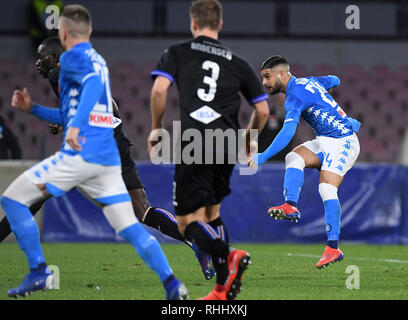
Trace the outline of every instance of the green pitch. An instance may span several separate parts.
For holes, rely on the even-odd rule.
[[[351,299],[408,299],[408,247],[402,246],[341,245],[345,259],[321,271],[314,267],[323,252],[324,245],[250,244],[237,244],[236,247],[250,252],[252,263],[244,275],[243,288],[237,300]],[[158,278],[141,260],[129,244],[53,244],[45,243],[43,247],[48,264],[58,266],[60,278],[59,285],[60,289],[36,292],[26,299],[115,299],[160,300],[165,298],[164,290]],[[212,290],[215,282],[205,280],[192,250],[184,245],[162,245],[176,276],[188,286],[191,300],[205,295]],[[27,271],[27,264],[24,256],[15,243],[0,243],[0,299],[8,299],[7,290],[18,285]],[[355,288],[359,285],[359,289],[348,289],[347,284]]]

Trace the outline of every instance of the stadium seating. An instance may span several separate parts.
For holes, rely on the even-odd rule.
[[[351,64],[340,67],[325,63],[307,67],[303,64],[295,63],[290,67],[293,74],[299,76],[337,74],[341,80],[341,85],[332,91],[333,97],[346,112],[363,123],[359,134],[361,146],[359,161],[396,162],[408,120],[408,65],[402,66],[397,70],[391,70],[386,64],[379,64],[367,69],[360,65]],[[2,60],[0,64],[0,111],[18,137],[23,148],[23,158],[28,159],[40,159],[57,150],[62,137],[49,135],[47,125],[31,116],[10,108],[10,99],[14,89],[27,87],[33,99],[44,105],[57,106],[58,102],[47,81],[40,76],[33,67],[35,61],[29,61],[24,65],[20,65],[14,60]],[[119,106],[124,125],[125,131],[134,144],[132,151],[136,160],[148,160],[146,141],[150,128],[150,93],[152,82],[149,74],[156,67],[156,61],[147,61],[141,65],[136,65],[131,61],[124,60],[114,63],[110,68],[110,73],[112,93]],[[179,120],[178,101],[178,94],[175,86],[171,86],[168,96],[168,106],[165,114],[164,127],[172,134],[172,121]],[[309,126],[301,121],[295,137],[295,143],[301,143],[314,137],[313,133]],[[283,116],[284,95],[270,97],[269,103],[275,114]],[[252,110],[243,97],[239,119],[242,126],[246,126]]]

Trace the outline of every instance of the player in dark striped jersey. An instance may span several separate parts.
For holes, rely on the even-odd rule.
[[[247,130],[246,149],[249,150],[250,141],[249,136],[250,129],[262,130],[269,116],[269,109],[266,101],[267,97],[257,76],[246,60],[232,52],[217,39],[222,26],[222,8],[219,2],[215,0],[194,1],[190,9],[191,29],[194,38],[171,46],[164,52],[156,68],[151,74],[154,79],[151,98],[152,120],[152,132],[149,139],[149,152],[153,148],[162,120],[166,104],[167,91],[171,84],[176,83],[180,99],[179,103],[181,123],[181,134],[194,131],[204,141],[207,132],[235,133],[236,138],[239,127],[238,114],[241,103],[239,93],[241,93],[255,109]],[[180,230],[188,239],[196,243],[199,248],[211,255],[217,274],[216,287],[203,300],[233,300],[240,291],[242,274],[249,262],[249,254],[242,250],[230,248],[226,226],[220,216],[220,208],[223,198],[230,193],[229,182],[235,163],[230,161],[230,155],[236,156],[236,143],[226,143],[222,149],[217,149],[217,141],[210,146],[206,144],[188,152],[191,141],[181,140],[181,163],[176,163],[174,182],[174,198],[175,212]],[[185,153],[194,153],[194,162],[190,163],[184,158]]]

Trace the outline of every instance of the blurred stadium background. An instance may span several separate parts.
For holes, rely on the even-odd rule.
[[[408,4],[404,1],[359,1],[360,30],[348,30],[345,25],[347,1],[286,1],[238,0],[234,1],[221,1],[224,8],[224,28],[220,35],[221,41],[248,60],[256,71],[265,58],[276,53],[286,57],[291,65],[292,73],[297,76],[336,74],[341,80],[341,85],[333,91],[333,96],[344,110],[363,123],[359,133],[361,152],[357,166],[350,173],[340,191],[343,208],[344,239],[380,243],[408,243],[407,172],[408,156],[408,41]],[[57,106],[57,101],[48,83],[35,71],[35,49],[40,37],[46,33],[40,26],[46,15],[40,10],[49,4],[81,3],[89,9],[93,17],[93,46],[106,58],[110,71],[112,91],[121,111],[125,130],[134,145],[132,151],[152,203],[172,210],[171,195],[172,166],[154,166],[150,164],[146,148],[146,140],[150,130],[149,98],[152,82],[149,76],[164,49],[175,42],[190,37],[188,10],[191,1],[173,0],[132,1],[128,0],[47,1],[41,0],[15,0],[4,4],[0,14],[0,114],[17,137],[21,147],[23,160],[43,159],[60,147],[61,136],[51,136],[48,132],[47,124],[11,108],[10,101],[13,89],[27,87],[34,100],[44,105]],[[236,231],[231,227],[233,241],[324,241],[323,207],[317,192],[317,171],[307,172],[305,188],[299,204],[304,208],[305,226],[301,228],[270,222],[264,212],[268,205],[281,201],[283,166],[282,162],[263,167],[263,176],[233,177],[233,193],[227,200],[225,206],[227,224],[236,225]],[[62,199],[49,201],[44,210],[50,217],[44,239],[49,241],[98,240],[118,240],[107,230],[90,234],[83,230],[88,225],[93,228],[97,219],[103,225],[103,216],[89,216],[90,221],[81,227],[72,224],[75,219],[62,219],[61,215],[77,215],[67,208],[66,201],[72,201],[79,209],[78,217],[84,220],[91,210],[85,210],[86,204],[79,204],[78,195],[74,193]],[[266,129],[258,140],[261,152],[270,144],[282,125],[284,96],[270,97],[271,116]],[[7,161],[1,165],[1,192],[28,163]],[[165,119],[165,128],[172,132],[172,121],[178,119],[178,94],[174,85],[170,92]],[[313,138],[313,131],[302,122],[289,148]],[[240,116],[241,126],[247,125],[251,109],[243,100]],[[306,226],[315,220],[317,229],[313,235],[308,233]],[[241,214],[245,212],[251,212],[251,222]],[[284,152],[273,161],[283,160]]]

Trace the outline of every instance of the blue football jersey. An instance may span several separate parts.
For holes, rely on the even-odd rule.
[[[72,155],[80,154],[83,159],[89,162],[104,165],[120,165],[121,163],[119,154],[116,142],[114,138],[113,129],[114,120],[108,68],[104,59],[92,47],[91,42],[77,44],[70,50],[62,54],[60,58],[59,92],[61,116],[63,120],[64,138],[67,130],[76,114],[82,112],[89,113],[89,115],[82,114],[88,119],[80,125],[78,138],[83,150],[79,152],[74,150],[64,141],[61,150],[64,153]],[[87,97],[82,95],[84,84],[93,77],[97,77],[98,81],[102,83],[103,89],[96,103],[88,108],[78,109],[79,105],[87,102]]]
[[[350,118],[342,109],[327,91],[328,90],[339,85],[341,81],[335,76],[312,77],[302,78],[297,78],[292,76],[287,85],[286,91],[285,110],[285,122],[294,121],[298,123],[301,116],[313,129],[316,135],[337,138],[348,136],[359,130],[360,123],[354,119]]]

